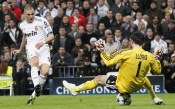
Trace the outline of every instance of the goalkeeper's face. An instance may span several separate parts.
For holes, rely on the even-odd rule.
[[[25,15],[27,22],[32,23],[34,19],[34,10],[33,9],[31,10],[27,10],[25,11]]]

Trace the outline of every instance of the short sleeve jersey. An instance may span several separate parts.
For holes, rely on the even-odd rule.
[[[36,43],[41,41],[45,39],[48,35],[48,34],[52,33],[52,29],[47,20],[46,19],[41,17],[35,16],[34,19],[35,20],[31,23],[30,23],[25,20],[22,23],[21,21],[20,28],[25,36],[27,37],[27,42],[26,46],[32,45],[36,44]]]

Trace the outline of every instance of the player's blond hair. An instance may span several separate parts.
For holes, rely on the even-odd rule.
[[[24,12],[30,10],[34,10],[34,8],[30,5],[26,5],[24,8]]]

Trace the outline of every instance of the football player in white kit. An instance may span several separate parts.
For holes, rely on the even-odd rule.
[[[36,97],[40,96],[40,94],[42,87],[46,80],[46,78],[50,65],[50,52],[49,47],[47,43],[53,40],[54,38],[54,34],[53,36],[52,30],[49,24],[46,19],[41,17],[35,16],[34,10],[32,6],[28,5],[24,8],[24,14],[26,18],[20,25],[20,29],[21,29],[23,33],[23,37],[21,45],[19,49],[14,51],[14,54],[17,55],[21,53],[23,50],[25,46],[26,48],[27,56],[30,64],[31,66],[31,76],[34,86],[34,91],[27,102],[27,106],[29,104],[33,104]],[[38,75],[38,71],[40,70],[40,75]]]

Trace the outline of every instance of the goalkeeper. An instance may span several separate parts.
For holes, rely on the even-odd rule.
[[[95,88],[98,85],[105,85],[113,89],[117,88],[118,92],[121,93],[130,93],[135,92],[141,89],[142,85],[143,86],[147,89],[151,96],[155,104],[159,104],[163,103],[163,100],[157,97],[154,92],[152,88],[152,86],[149,80],[146,76],[150,68],[154,73],[159,74],[161,73],[161,65],[159,60],[158,59],[162,53],[162,49],[158,49],[156,52],[156,56],[142,49],[142,45],[144,44],[144,36],[142,33],[136,32],[131,35],[130,39],[130,43],[133,49],[129,50],[124,50],[120,52],[116,52],[110,55],[108,55],[104,50],[101,54],[101,57],[105,64],[108,66],[120,63],[120,67],[119,72],[117,77],[115,76],[100,75],[95,77],[92,81],[88,81],[78,86],[76,86],[64,80],[63,85],[73,94],[71,95],[75,95],[80,91],[87,90]],[[103,41],[99,40],[97,44],[97,49],[103,49]]]

